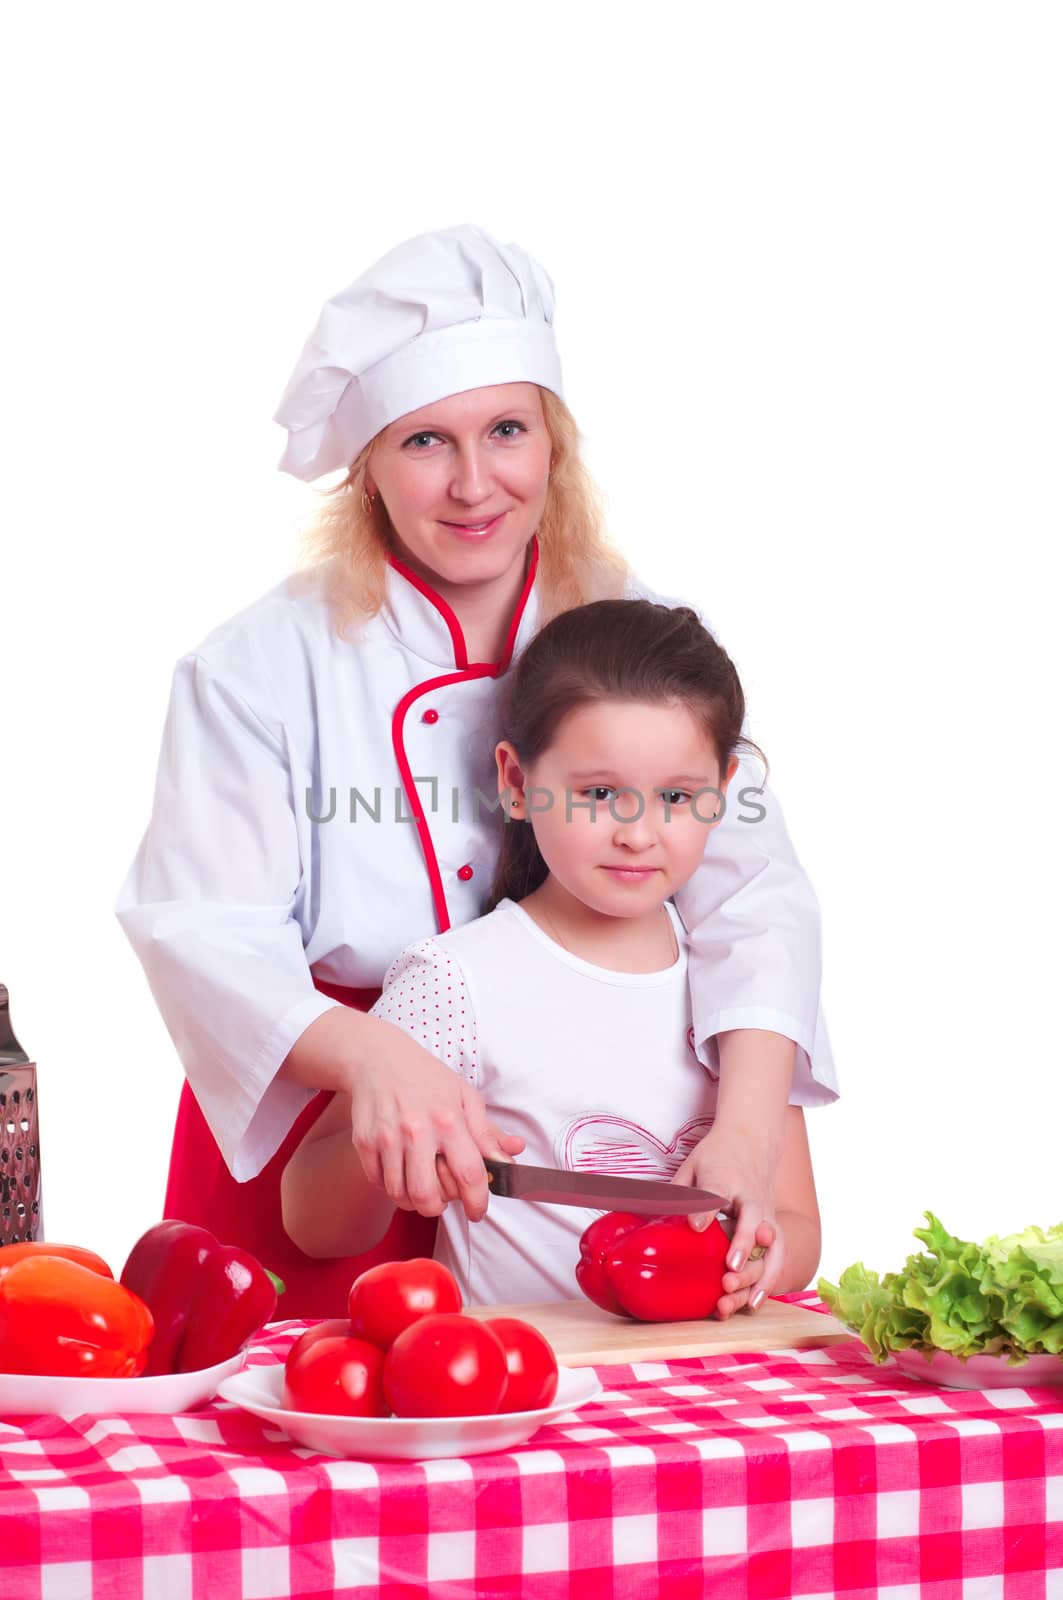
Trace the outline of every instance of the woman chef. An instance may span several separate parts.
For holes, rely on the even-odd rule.
[[[572,418],[562,401],[550,279],[526,253],[467,225],[404,242],[326,305],[289,382],[277,416],[290,435],[281,466],[305,481],[346,468],[317,525],[314,562],[217,629],[176,667],[151,820],[116,907],[186,1070],[164,1213],[201,1223],[250,1249],[287,1282],[287,1316],[342,1312],[354,1272],[379,1259],[431,1251],[432,1220],[445,1204],[436,1162],[445,1159],[471,1218],[488,1204],[482,1155],[517,1155],[522,1142],[489,1125],[477,1093],[396,1025],[365,1015],[392,960],[414,940],[475,919],[492,880],[502,819],[493,772],[496,703],[505,669],[549,616],[593,598],[654,594],[636,581],[600,532]],[[815,897],[793,854],[777,806],[750,770],[730,786],[755,792],[728,810],[703,864],[675,901],[691,937],[689,966],[694,1026],[720,1073],[712,1187],[735,1200],[734,1260],[746,1260],[757,1224],[773,1215],[772,1179],[788,1098],[809,1105],[837,1093],[818,1005],[819,935]],[[311,1261],[284,1236],[278,1183],[288,1156],[335,1089],[352,1095],[352,1136],[366,1172],[403,1208],[375,1251],[350,1260]],[[775,1281],[771,1247],[761,1282],[767,1294]]]

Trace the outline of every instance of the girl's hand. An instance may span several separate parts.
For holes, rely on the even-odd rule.
[[[675,1173],[673,1181],[715,1192],[727,1198],[735,1227],[727,1260],[731,1275],[740,1276],[742,1283],[729,1286],[745,1296],[739,1303],[744,1305],[757,1285],[758,1301],[770,1294],[783,1272],[783,1247],[781,1235],[775,1224],[775,1159],[750,1147],[750,1141],[723,1137],[715,1127],[703,1138]],[[688,1218],[692,1226],[703,1230],[713,1218],[701,1214]],[[761,1238],[761,1225],[770,1227],[771,1239]],[[750,1260],[753,1250],[763,1251],[761,1258]],[[751,1267],[757,1269],[752,1281],[747,1278]]]
[[[726,1272],[722,1280],[724,1293],[720,1297],[713,1316],[724,1321],[738,1310],[755,1311],[767,1295],[762,1282],[768,1252],[777,1239],[778,1230],[772,1223],[762,1222],[755,1231],[754,1253],[740,1270]],[[758,1255],[757,1251],[764,1251],[765,1255]]]
[[[504,1133],[488,1120],[481,1094],[398,1027],[380,1018],[372,1018],[373,1031],[347,1081],[351,1102],[351,1138],[368,1181],[382,1188],[397,1207],[436,1217],[451,1199],[460,1200],[470,1220],[479,1220],[487,1210],[488,1190],[484,1157],[507,1160],[524,1148],[523,1138]]]

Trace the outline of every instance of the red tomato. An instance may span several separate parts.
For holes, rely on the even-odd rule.
[[[384,1393],[397,1417],[472,1416],[496,1413],[507,1383],[506,1353],[498,1337],[486,1324],[461,1314],[438,1314],[422,1317],[397,1337],[387,1354],[384,1367]]]
[[[321,1336],[298,1352],[295,1346],[286,1363],[282,1404],[289,1410],[336,1415],[371,1417],[386,1416],[388,1411],[382,1385],[384,1354],[378,1347],[364,1340],[345,1336]]]
[[[350,1290],[348,1303],[352,1334],[369,1340],[385,1351],[403,1331],[426,1315],[461,1312],[461,1297],[456,1281],[445,1267],[431,1259],[416,1258],[405,1261],[383,1263],[368,1269],[355,1280]]]
[[[538,1409],[550,1405],[556,1396],[558,1384],[558,1364],[552,1347],[543,1335],[529,1323],[516,1318],[491,1318],[484,1323],[499,1339],[505,1352],[507,1368],[507,1382],[498,1410],[504,1413]]]
[[[308,1348],[322,1338],[331,1337],[351,1337],[351,1326],[348,1318],[333,1318],[315,1323],[308,1327],[291,1346],[286,1359],[286,1365],[294,1363]]]

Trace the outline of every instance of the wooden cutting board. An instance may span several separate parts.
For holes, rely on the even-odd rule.
[[[534,1325],[549,1340],[561,1364],[570,1367],[627,1363],[832,1344],[853,1335],[832,1316],[770,1299],[753,1315],[738,1314],[724,1321],[705,1320],[664,1323],[639,1323],[613,1316],[584,1299],[548,1303],[463,1308],[467,1314],[480,1320],[500,1316],[517,1317]]]

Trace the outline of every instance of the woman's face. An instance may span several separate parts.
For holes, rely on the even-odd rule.
[[[525,551],[540,522],[546,500],[552,449],[538,387],[529,381],[468,390],[410,413],[384,429],[372,445],[366,471],[366,492],[380,496],[393,528],[399,557],[442,592],[497,584],[524,562]]]

